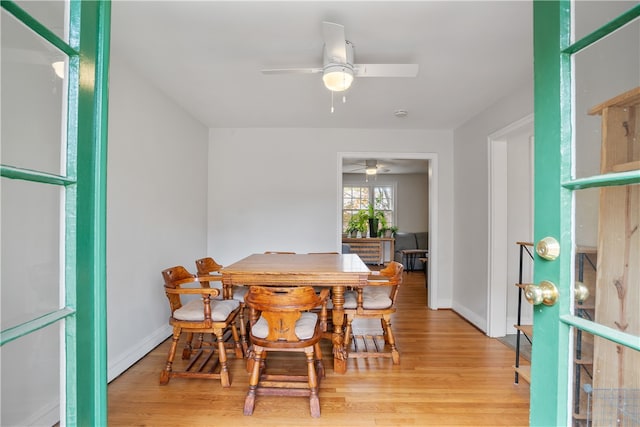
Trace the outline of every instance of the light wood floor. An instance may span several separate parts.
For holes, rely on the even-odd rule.
[[[175,378],[166,386],[158,385],[159,375],[164,365],[169,342],[164,342],[108,386],[108,421],[110,426],[296,426],[304,425],[327,426],[527,426],[529,413],[529,385],[524,382],[515,386],[513,371],[514,351],[498,341],[488,337],[450,310],[427,310],[424,276],[421,272],[409,272],[401,289],[393,326],[401,356],[401,365],[393,365],[390,359],[349,359],[347,373],[343,375],[333,373],[330,342],[323,344],[326,374],[320,385],[321,418],[315,420],[309,416],[308,398],[298,397],[258,396],[254,416],[243,416],[243,406],[248,380],[244,362],[230,355],[231,387],[224,389],[218,381]],[[290,366],[300,363],[294,354],[269,358],[270,364],[285,363]],[[360,324],[361,329],[373,326]]]

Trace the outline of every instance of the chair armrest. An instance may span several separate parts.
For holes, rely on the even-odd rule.
[[[208,295],[212,297],[219,295],[220,291],[216,288],[165,288],[165,292],[168,294],[178,294],[176,295],[185,294],[193,294]]]
[[[389,286],[394,284],[392,281],[387,278],[383,278],[377,277],[379,278],[368,279],[367,282],[367,286]]]
[[[328,288],[323,288],[320,293],[319,296],[323,304],[326,304],[330,291],[330,289]]]
[[[198,274],[196,278],[196,281],[201,282],[218,281],[222,281],[222,275],[216,275],[202,274]]]

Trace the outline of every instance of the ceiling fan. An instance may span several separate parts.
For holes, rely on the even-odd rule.
[[[381,172],[387,172],[390,170],[385,169],[385,165],[381,164],[375,159],[368,159],[361,163],[354,163],[353,166],[359,166],[349,172],[364,171],[365,173],[365,179],[368,183],[369,176],[374,176]]]
[[[353,82],[354,78],[367,77],[416,77],[419,69],[418,64],[354,64],[354,45],[346,39],[343,25],[324,21],[322,25],[324,44],[323,63],[322,67],[304,68],[263,69],[262,73],[266,74],[321,73],[326,88],[333,92],[339,92],[347,90]]]

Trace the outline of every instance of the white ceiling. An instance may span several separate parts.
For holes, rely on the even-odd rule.
[[[112,60],[124,57],[131,66],[208,127],[402,128],[453,129],[516,89],[530,83],[532,76],[532,5],[530,1],[339,1],[257,1],[115,1],[112,5]],[[419,63],[420,70],[417,78],[360,78],[347,92],[346,105],[337,97],[335,112],[330,114],[331,94],[323,87],[320,74],[263,75],[262,68],[321,67],[323,43],[320,23],[325,20],[345,25],[346,38],[355,44],[355,63]],[[398,109],[408,110],[407,118],[396,118],[392,112]]]

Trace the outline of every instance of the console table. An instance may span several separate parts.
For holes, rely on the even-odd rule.
[[[341,243],[350,245],[351,254],[352,253],[358,254],[364,263],[368,264],[383,264],[392,260],[394,255],[394,238],[343,238]],[[388,259],[386,256],[387,252],[385,247],[389,246]]]

